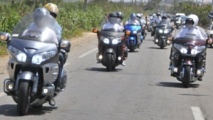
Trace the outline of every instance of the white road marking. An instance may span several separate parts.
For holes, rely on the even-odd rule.
[[[194,117],[194,120],[205,120],[200,108],[198,107],[191,107],[192,112]]]
[[[85,53],[78,57],[81,58],[82,58],[91,53],[97,50],[99,48],[94,48],[96,49],[93,49]]]
[[[4,92],[0,92],[0,97],[2,97],[6,95]]]
[[[64,66],[65,67],[71,63],[65,63]]]

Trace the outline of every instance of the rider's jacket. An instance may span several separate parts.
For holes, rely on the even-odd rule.
[[[125,29],[124,28],[123,26],[116,23],[114,24],[112,24],[109,22],[107,23],[102,26],[102,30],[112,30],[113,28],[114,31],[121,32]]]
[[[189,36],[193,36],[198,39],[205,40],[207,39],[207,35],[204,30],[200,27],[199,26],[195,26],[189,27],[183,26],[179,33],[175,36],[175,38]]]

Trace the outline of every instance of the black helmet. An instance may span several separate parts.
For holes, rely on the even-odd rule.
[[[162,18],[163,19],[167,19],[167,16],[163,15]]]
[[[116,23],[120,24],[123,18],[121,13],[120,15],[118,12],[113,12],[108,15],[108,20],[111,24],[115,24]]]
[[[120,10],[118,13],[117,11],[117,16],[123,20],[123,14]]]
[[[161,16],[160,11],[159,13],[158,11],[157,16]]]
[[[43,8],[38,8],[34,11],[33,16],[33,18],[34,22],[37,27],[41,27],[45,26],[46,22],[47,24],[47,19],[50,15],[49,11],[47,9]]]

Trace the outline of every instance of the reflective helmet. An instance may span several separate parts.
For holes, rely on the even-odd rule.
[[[137,20],[137,17],[135,13],[131,13],[133,14],[130,14],[130,20]]]
[[[33,19],[35,24],[38,28],[40,28],[44,27],[48,20],[47,19],[50,15],[49,11],[47,9],[43,8],[38,8],[34,11],[33,15]]]
[[[141,18],[143,16],[139,13],[138,13],[135,15],[139,18]]]
[[[198,24],[199,20],[198,16],[194,14],[190,14],[187,18],[186,20],[186,24],[190,24],[190,23],[194,26],[196,26]]]
[[[113,12],[109,14],[108,17],[108,21],[112,24],[118,23],[119,25],[122,21],[122,17],[118,15],[118,12]]]
[[[50,3],[48,3],[45,5],[44,6],[50,13],[54,18],[56,18],[59,12],[59,10],[56,4]]]
[[[123,21],[123,13],[119,11],[118,13],[117,11],[117,16],[120,17]]]

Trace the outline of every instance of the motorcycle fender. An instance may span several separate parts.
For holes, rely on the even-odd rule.
[[[25,72],[22,72],[19,79],[22,80],[33,80],[34,74],[32,72],[28,71],[23,71]]]
[[[60,88],[63,89],[66,87],[67,79],[67,74],[65,70],[62,70],[62,72],[60,77],[60,81],[61,85],[60,83]]]
[[[34,78],[34,74],[32,72],[28,71],[22,71],[24,72],[20,73],[19,77],[18,75],[15,85],[16,83],[15,88],[15,90],[18,90],[19,82],[22,81],[29,81],[33,82],[32,91],[32,93],[36,93],[37,92],[37,88],[38,80],[35,80]]]
[[[114,54],[114,52],[113,48],[108,48],[105,52],[105,54]]]
[[[166,39],[162,38],[160,38],[158,43],[160,46],[163,42],[164,45],[166,43]]]
[[[192,61],[190,60],[184,60],[183,63],[183,65],[191,65],[189,66],[193,65]]]

